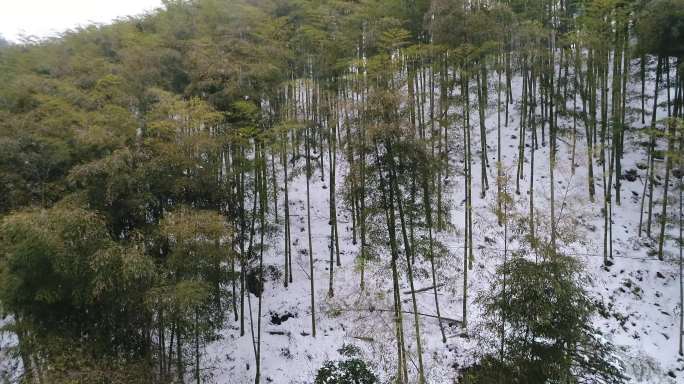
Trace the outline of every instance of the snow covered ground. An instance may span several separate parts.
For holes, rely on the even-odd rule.
[[[684,383],[684,361],[678,356],[679,282],[675,241],[667,241],[664,263],[651,252],[656,243],[637,236],[644,171],[636,166],[646,161],[645,148],[638,144],[643,138],[634,130],[627,134],[623,170],[637,170],[637,181],[623,180],[621,203],[613,207],[613,266],[603,268],[603,193],[600,164],[594,163],[597,201],[589,202],[587,185],[584,128],[579,120],[574,176],[571,163],[571,119],[559,119],[560,127],[568,129],[559,138],[555,195],[560,232],[571,230],[578,236],[562,250],[584,262],[590,283],[587,288],[606,310],[605,316],[597,315],[594,323],[613,344],[632,383]],[[324,361],[342,358],[337,350],[347,343],[359,347],[375,372],[384,379],[395,370],[394,329],[391,310],[392,306],[391,275],[387,258],[367,264],[366,291],[359,291],[359,273],[354,264],[359,246],[352,244],[351,219],[341,197],[337,198],[342,266],[335,269],[335,297],[328,298],[329,217],[328,212],[328,177],[322,183],[317,172],[311,180],[312,229],[315,270],[314,276],[318,335],[311,337],[305,195],[305,176],[299,175],[290,187],[294,283],[284,289],[280,279],[267,281],[263,299],[262,382],[285,383],[312,383],[316,371]],[[458,369],[473,363],[483,348],[473,334],[480,320],[480,311],[474,301],[479,292],[486,292],[495,278],[495,268],[502,260],[503,236],[492,210],[496,197],[496,95],[492,91],[487,118],[490,189],[483,200],[479,197],[480,181],[479,153],[474,151],[473,182],[475,265],[469,273],[469,336],[464,334],[459,324],[445,320],[447,343],[442,343],[437,318],[420,317],[427,381],[435,384],[454,383]],[[460,320],[462,316],[464,191],[460,125],[451,130],[450,157],[452,172],[447,188],[454,231],[438,235],[449,251],[437,260],[440,306],[443,318]],[[223,331],[221,339],[209,345],[203,358],[204,366],[217,383],[251,383],[254,375],[254,356],[248,322],[245,336],[239,337],[238,323],[233,322]],[[540,146],[535,155],[535,206],[539,213],[540,227],[546,225],[550,198],[548,148]],[[514,175],[517,152],[518,112],[512,104],[508,127],[502,126],[502,156],[504,167]],[[529,209],[529,148],[526,148],[525,178],[521,182],[521,194],[516,196],[515,211],[524,216]],[[283,238],[281,234],[267,240],[269,247],[263,263],[280,268],[283,262]],[[417,366],[413,317],[406,314],[404,326],[413,378]],[[417,294],[419,313],[436,314],[432,290]],[[428,263],[416,263],[416,289],[432,286]],[[347,166],[340,152],[337,172],[340,192]],[[475,107],[472,114],[474,149],[480,147]],[[295,316],[282,321],[272,322],[272,313],[281,316],[287,312]],[[513,89],[515,99],[520,95],[520,79],[516,77]],[[637,112],[632,112],[630,124],[640,126]],[[402,275],[401,292],[409,291],[407,279]],[[409,309],[410,295],[404,294],[404,309]],[[657,213],[662,191],[657,189]],[[508,246],[514,250],[518,245],[512,240]],[[673,235],[677,228],[673,225],[669,230]],[[255,317],[256,298],[252,297]],[[652,95],[652,83],[646,93]]]
[[[10,324],[13,319],[9,316],[4,318],[0,318],[0,382],[5,383],[9,383],[17,381],[23,368],[20,360],[12,358],[14,354],[12,352],[13,347],[16,347],[18,341],[16,335],[13,333],[4,329]]]

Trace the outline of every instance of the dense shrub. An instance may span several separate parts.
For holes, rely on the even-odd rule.
[[[604,341],[598,331],[593,327],[591,318],[596,314],[596,307],[583,287],[581,266],[572,258],[551,251],[539,262],[529,261],[523,257],[516,257],[499,267],[498,274],[506,277],[506,285],[496,283],[493,290],[479,298],[485,309],[486,326],[495,337],[496,352],[490,351],[479,364],[466,370],[462,381],[466,383],[564,383],[585,382],[618,383],[623,381],[618,361],[614,358],[613,347]]]
[[[315,384],[374,384],[379,382],[374,373],[369,369],[364,361],[357,358],[335,362],[331,361],[326,361],[318,371],[315,380]]]
[[[655,0],[650,2],[646,5],[637,19],[636,30],[639,42],[638,46],[644,52],[657,55],[673,57],[684,57],[684,1],[680,0]]]

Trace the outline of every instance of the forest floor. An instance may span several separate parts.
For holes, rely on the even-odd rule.
[[[641,124],[640,113],[632,111],[630,125],[634,127],[626,136],[623,170],[637,173],[634,181],[623,179],[620,206],[613,205],[613,266],[603,267],[603,191],[601,166],[594,161],[596,201],[588,200],[587,157],[582,123],[578,121],[574,175],[572,171],[572,118],[559,118],[560,129],[555,190],[559,235],[565,242],[560,250],[581,260],[586,269],[587,289],[602,309],[593,322],[614,346],[629,382],[649,384],[684,382],[684,361],[677,355],[679,310],[678,249],[674,240],[666,241],[665,261],[660,262],[654,252],[658,243],[638,236],[639,212],[646,170],[637,166],[646,161],[646,151],[636,130]],[[334,297],[328,297],[330,238],[327,168],[323,182],[318,170],[311,179],[311,203],[317,338],[311,336],[310,285],[308,270],[305,175],[296,176],[290,188],[290,202],[294,281],[287,289],[277,272],[268,278],[263,298],[262,378],[273,383],[312,383],[318,368],[327,360],[342,359],[338,350],[344,345],[356,345],[362,352],[362,357],[384,381],[396,370],[395,336],[392,314],[391,274],[387,258],[366,263],[366,290],[359,290],[359,271],[355,261],[359,246],[352,243],[351,217],[341,195],[337,197],[341,266],[334,269]],[[497,128],[496,94],[490,94],[490,104],[486,120],[489,163],[487,170],[490,185],[485,197],[481,198],[479,152],[474,151],[473,182],[475,265],[469,272],[468,328],[466,333],[460,326],[463,303],[463,252],[464,194],[462,128],[454,127],[449,150],[452,173],[445,183],[445,195],[450,201],[453,230],[437,235],[445,249],[437,259],[438,296],[447,342],[442,343],[438,319],[427,316],[420,317],[427,381],[435,384],[454,383],[460,369],[475,363],[488,347],[480,336],[482,317],[476,299],[481,293],[488,292],[497,277],[495,269],[503,260],[503,228],[497,224],[493,208],[496,201],[496,150]],[[223,331],[221,339],[209,345],[203,362],[217,383],[250,383],[254,375],[254,355],[248,319],[245,337],[239,337],[238,322],[233,322]],[[535,154],[534,202],[539,222],[539,237],[547,235],[550,196],[549,181],[549,147],[540,145]],[[507,127],[501,113],[502,161],[512,180],[508,189],[514,193],[519,111],[512,104]],[[530,152],[528,146],[525,150],[524,178],[520,180],[520,195],[516,195],[512,215],[528,215]],[[284,260],[282,230],[269,240],[263,263],[281,271]],[[404,314],[404,326],[413,378],[417,365],[413,315]],[[415,290],[432,286],[429,263],[424,260],[415,264]],[[432,289],[417,294],[419,313],[436,315]],[[410,292],[407,279],[402,275],[401,287],[404,310],[411,311]],[[479,148],[477,110],[472,108],[473,148]],[[338,181],[347,173],[347,164],[339,153]],[[508,241],[509,252],[515,252],[519,245],[511,234]],[[654,212],[660,212],[661,189],[657,189]],[[513,83],[514,100],[520,93],[520,78]],[[653,225],[653,238],[661,228],[656,220]],[[282,226],[282,196],[280,192],[279,219]],[[256,297],[252,297],[252,308],[256,317]],[[667,231],[673,235],[677,229],[673,224]]]
[[[656,258],[657,241],[638,235],[641,199],[644,190],[646,153],[643,141],[636,89],[631,94],[630,130],[626,135],[623,170],[635,177],[622,178],[620,205],[613,204],[613,265],[603,267],[604,208],[601,165],[594,159],[596,198],[592,203],[588,196],[587,159],[583,125],[578,120],[574,167],[572,160],[572,118],[560,116],[555,191],[560,249],[585,264],[587,289],[601,309],[593,321],[606,340],[614,344],[625,374],[631,383],[651,384],[684,382],[684,361],[678,354],[679,293],[678,249],[673,238],[666,241],[664,262]],[[330,244],[329,205],[329,180],[327,172],[323,181],[318,168],[311,179],[311,209],[317,337],[311,335],[310,285],[306,207],[306,179],[302,171],[293,179],[289,188],[294,282],[283,288],[283,192],[279,192],[277,232],[266,240],[264,260],[266,278],[262,314],[262,382],[284,384],[311,383],[324,361],[343,359],[338,350],[345,345],[354,345],[384,383],[396,369],[391,273],[387,256],[366,263],[364,291],[359,288],[360,274],[356,260],[360,245],[353,243],[351,216],[341,193],[348,166],[341,151],[338,155],[338,217],[341,266],[334,268],[334,297],[328,297]],[[486,118],[489,165],[486,169],[490,186],[481,199],[480,142],[476,108],[471,109],[473,160],[474,264],[468,279],[468,330],[461,328],[463,301],[463,276],[464,190],[462,129],[459,122],[450,130],[449,157],[451,174],[444,181],[444,195],[450,207],[451,230],[436,235],[442,246],[436,261],[439,303],[447,342],[443,344],[432,289],[416,293],[427,382],[431,384],[454,383],[460,370],[473,364],[490,349],[477,297],[490,291],[497,278],[496,268],[502,263],[505,245],[510,258],[520,249],[526,257],[534,257],[522,249],[516,235],[517,218],[529,215],[530,193],[530,150],[525,148],[524,173],[520,183],[520,194],[515,194],[515,166],[518,154],[519,110],[511,103],[508,124],[501,112],[502,166],[511,177],[508,188],[514,197],[507,245],[495,214],[496,190],[497,121],[496,94],[492,92]],[[231,319],[218,340],[210,343],[203,354],[203,369],[211,382],[238,384],[252,383],[256,366],[248,314],[245,335],[240,338],[239,323]],[[533,195],[539,238],[548,242],[550,192],[549,183],[549,146],[540,144],[535,154]],[[403,315],[411,378],[417,370],[416,337],[412,313]],[[429,262],[418,255],[414,269],[416,291],[433,286]],[[412,311],[408,279],[402,273],[401,288],[404,311]],[[672,177],[670,215],[677,216],[676,181]],[[0,357],[14,341],[10,335],[0,339]],[[654,211],[660,213],[662,188],[656,188]],[[520,98],[520,77],[513,82],[514,99]],[[256,297],[251,295],[251,308],[256,331]],[[652,238],[656,238],[661,224],[654,218]],[[656,161],[657,173],[663,175],[664,161]],[[674,237],[678,227],[668,224],[667,233]],[[660,107],[658,117],[665,117],[666,111]],[[405,272],[405,263],[400,262],[400,270]],[[652,81],[646,92],[652,94]]]

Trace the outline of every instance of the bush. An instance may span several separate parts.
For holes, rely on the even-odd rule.
[[[638,46],[642,52],[669,57],[680,57],[684,56],[684,3],[680,0],[655,0],[647,3],[637,19],[636,30],[639,42]]]
[[[378,383],[378,379],[368,367],[364,361],[356,358],[335,362],[331,361],[326,361],[318,371],[315,380],[315,384],[374,384]]]
[[[343,344],[343,345],[338,351],[341,355],[347,357],[347,358],[351,358],[356,356],[360,356],[361,352],[361,350],[358,346],[351,344]]]
[[[623,379],[611,345],[604,342],[596,329],[592,326],[591,321],[596,312],[596,307],[582,286],[580,265],[571,258],[552,252],[541,261],[533,262],[520,257],[514,258],[499,268],[498,276],[506,276],[506,287],[497,282],[494,290],[480,298],[485,310],[486,325],[492,333],[497,335],[497,349],[501,347],[501,337],[504,336],[503,349],[484,357],[478,366],[471,367],[465,373],[463,382],[469,383],[528,383],[584,382],[621,383]]]
[[[485,355],[478,364],[471,365],[461,370],[459,374],[458,383],[467,384],[485,384],[490,383],[505,384],[522,383],[519,373],[512,364],[503,362],[493,355]]]

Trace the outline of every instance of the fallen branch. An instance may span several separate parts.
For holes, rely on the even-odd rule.
[[[435,315],[422,313],[418,312],[417,315],[427,317],[438,319],[452,323],[457,324],[462,324],[461,320],[458,320],[441,316],[439,317]],[[365,311],[372,312],[376,311],[381,312],[394,312],[394,310],[374,308],[367,309],[349,309],[345,311]],[[402,313],[407,314],[414,314],[414,312],[410,311],[403,310]]]
[[[289,336],[290,334],[290,332],[282,331],[267,331],[268,334],[274,335],[278,335]]]
[[[435,288],[435,286],[430,286],[428,287],[427,287],[415,290],[414,293],[420,293],[426,291],[431,290]],[[440,287],[444,286],[444,283],[443,283],[436,285],[436,288],[440,288]],[[405,294],[411,294],[411,292],[410,290],[402,292]]]
[[[364,341],[371,343],[375,342],[373,341],[375,340],[371,337],[361,336],[351,336],[352,338]]]

